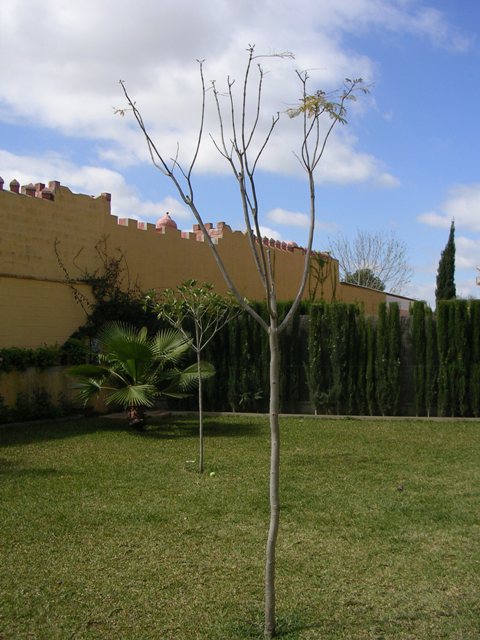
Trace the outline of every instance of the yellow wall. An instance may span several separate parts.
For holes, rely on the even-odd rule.
[[[14,346],[27,348],[45,345],[63,344],[75,329],[86,321],[86,316],[81,307],[75,303],[69,286],[62,282],[43,281],[25,277],[21,278],[0,276],[0,347],[10,347]],[[79,289],[86,295],[90,297],[90,288],[85,285],[80,285]]]
[[[125,255],[131,284],[137,283],[143,290],[173,287],[189,278],[212,283],[219,292],[226,292],[227,288],[206,242],[197,240],[195,233],[186,234],[168,227],[158,232],[152,224],[139,225],[135,220],[119,220],[110,213],[110,198],[107,193],[97,197],[75,194],[58,183],[49,183],[54,200],[42,199],[41,185],[37,186],[36,197],[0,190],[0,347],[22,346],[27,347],[63,342],[84,320],[84,314],[65,282],[65,274],[56,256],[57,251],[70,277],[76,279],[101,268],[102,261],[95,247],[106,245],[109,256]],[[218,240],[218,250],[241,294],[252,300],[263,300],[264,292],[253,263],[247,236],[225,225]],[[292,251],[273,249],[278,299],[288,300],[294,296],[303,266],[303,250],[296,248]],[[333,286],[338,275],[337,263],[333,261],[333,278],[328,278],[323,287],[324,299],[331,299]]]
[[[30,398],[35,390],[44,389],[48,392],[54,404],[57,404],[60,394],[62,394],[72,403],[75,399],[75,394],[72,388],[72,380],[68,378],[65,372],[65,367],[58,366],[42,370],[34,368],[30,368],[25,371],[13,371],[6,373],[0,373],[0,395],[8,406],[14,406],[18,393],[26,394]]]
[[[27,195],[0,189],[0,347],[31,347],[46,344],[61,344],[86,319],[82,308],[75,302],[56,252],[71,278],[77,279],[102,267],[102,261],[95,246],[105,247],[110,257],[125,255],[131,285],[137,283],[143,290],[173,287],[187,279],[194,278],[201,282],[210,282],[223,294],[227,289],[207,243],[198,240],[194,233],[186,234],[168,227],[159,232],[152,224],[139,224],[133,220],[119,220],[111,214],[110,197],[108,193],[97,197],[75,194],[56,181],[48,185],[48,191],[39,184]],[[218,251],[241,294],[252,300],[263,300],[264,292],[254,265],[247,236],[225,225],[222,231],[216,229]],[[328,275],[321,286],[317,287],[316,299],[363,303],[366,313],[376,314],[379,302],[386,300],[385,294],[360,287],[338,284],[338,261],[329,258]],[[303,267],[304,255],[302,249],[286,250],[285,246],[271,250],[276,271],[277,295],[280,300],[292,299],[296,293]],[[311,278],[304,297],[309,297],[314,285]],[[79,285],[84,294],[88,295],[88,286]]]
[[[347,303],[358,304],[366,315],[377,315],[379,304],[386,301],[386,296],[384,292],[379,291],[364,287],[347,283],[339,283],[338,290],[337,300]]]

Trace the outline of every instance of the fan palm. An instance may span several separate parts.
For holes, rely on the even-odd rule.
[[[153,336],[149,336],[146,327],[140,329],[124,323],[110,323],[104,327],[99,336],[100,351],[97,364],[78,365],[69,369],[68,373],[79,380],[75,387],[78,391],[78,396],[85,404],[93,397],[103,392],[106,405],[120,405],[126,410],[131,425],[143,425],[145,408],[152,407],[158,397],[163,395],[178,398],[185,397],[198,382],[198,372],[195,364],[181,370],[180,364],[190,347],[190,342],[179,332],[175,330],[162,331]],[[206,362],[202,367],[202,378],[210,377],[213,373],[213,367]]]

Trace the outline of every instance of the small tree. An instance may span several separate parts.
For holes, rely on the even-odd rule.
[[[222,297],[213,290],[213,285],[208,283],[200,284],[192,279],[185,282],[173,289],[164,290],[159,300],[152,298],[153,294],[149,294],[148,301],[160,319],[165,319],[189,341],[191,348],[195,351],[198,376],[199,446],[199,473],[203,473],[204,469],[203,393],[202,380],[202,368],[201,353],[209,344],[217,333],[232,319],[239,313],[240,308],[231,297]],[[211,376],[215,372],[210,370]]]
[[[145,419],[145,409],[153,406],[156,399],[162,395],[179,398],[187,396],[187,391],[195,385],[200,378],[196,367],[178,368],[189,349],[190,343],[181,333],[175,330],[162,331],[153,336],[149,336],[146,327],[140,329],[124,323],[111,323],[104,326],[99,336],[100,352],[98,356],[99,363],[80,365],[70,368],[67,373],[77,379],[76,387],[80,399],[86,403],[92,398],[104,391],[106,404],[120,405],[126,410],[131,426],[142,427]],[[205,366],[200,375],[208,376],[208,370]]]
[[[392,233],[374,233],[358,231],[355,237],[352,241],[340,234],[336,239],[330,241],[332,255],[337,258],[339,262],[340,276],[344,281],[381,290],[385,290],[395,293],[401,293],[411,280],[412,270],[407,261],[407,248],[405,243],[400,240]]]
[[[436,290],[435,294],[437,303],[441,300],[448,300],[456,298],[455,273],[455,228],[454,221],[452,221],[447,244],[442,252],[438,267],[436,283]]]
[[[256,181],[256,174],[262,155],[272,136],[280,118],[280,112],[270,118],[265,130],[261,133],[262,100],[265,72],[256,61],[266,57],[294,58],[289,52],[267,56],[256,55],[254,46],[249,45],[246,69],[240,87],[240,96],[236,96],[234,89],[238,84],[228,76],[226,92],[220,92],[215,81],[207,88],[204,80],[203,63],[199,61],[202,97],[199,131],[196,147],[189,166],[182,166],[177,155],[171,160],[157,146],[150,135],[135,101],[130,97],[123,82],[121,84],[128,104],[127,109],[117,110],[123,115],[130,109],[145,138],[153,164],[173,183],[181,199],[191,210],[201,229],[228,288],[241,306],[259,323],[268,336],[270,355],[270,482],[269,486],[270,506],[270,519],[266,550],[265,575],[265,637],[272,638],[276,633],[275,610],[275,555],[280,513],[279,484],[280,464],[279,395],[280,357],[279,336],[289,325],[298,308],[307,284],[315,225],[315,171],[321,161],[329,138],[336,124],[345,123],[348,100],[354,100],[356,91],[368,91],[361,79],[346,79],[341,90],[330,95],[321,90],[311,94],[308,90],[308,72],[297,72],[300,88],[300,98],[298,106],[286,110],[289,117],[301,116],[299,150],[296,156],[307,177],[310,203],[310,221],[303,270],[293,304],[283,320],[279,319],[276,288],[274,251],[262,243],[260,225],[261,206]],[[240,293],[205,225],[195,197],[193,173],[202,142],[205,123],[205,106],[208,88],[211,93],[218,118],[218,135],[211,137],[214,145],[229,167],[236,181],[252,258],[263,288],[268,311],[268,320],[262,318]],[[256,86],[251,100],[251,82],[252,68],[256,63],[258,72]],[[326,126],[322,128],[321,123],[325,118]]]

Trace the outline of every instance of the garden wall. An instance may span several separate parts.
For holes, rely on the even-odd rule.
[[[32,398],[36,391],[43,389],[48,393],[54,404],[58,403],[60,398],[66,402],[73,402],[75,395],[72,389],[72,380],[67,377],[66,372],[66,367],[60,366],[56,366],[41,370],[34,367],[30,367],[23,371],[13,371],[0,373],[0,394],[3,398],[6,405],[13,407],[19,394],[22,394]]]
[[[129,280],[125,286],[137,283],[142,290],[171,288],[190,278],[212,283],[218,292],[226,293],[226,286],[201,231],[183,232],[174,228],[144,223],[111,215],[111,194],[104,193],[97,197],[72,193],[68,188],[55,181],[46,186],[41,183],[22,187],[15,181],[10,182],[10,191],[3,190],[3,181],[0,177],[0,347],[33,347],[45,344],[60,344],[84,322],[84,314],[66,283],[67,275],[82,287],[81,279],[103,267],[98,244],[112,257],[124,255]],[[248,237],[240,231],[232,231],[228,225],[206,225],[240,293],[250,300],[263,300],[264,291],[252,261]],[[365,288],[338,283],[338,262],[326,254],[320,254],[327,265],[328,275],[317,288],[311,277],[304,296],[329,301],[336,299],[360,304],[367,314],[375,314],[379,302],[387,300],[386,294]],[[278,299],[288,300],[294,297],[303,267],[304,250],[291,244],[265,238],[261,241],[272,249],[275,268]],[[83,285],[83,292],[88,296],[88,289]],[[405,301],[408,309],[409,299],[397,299]]]

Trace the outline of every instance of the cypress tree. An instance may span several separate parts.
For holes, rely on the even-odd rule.
[[[389,414],[390,403],[388,377],[388,322],[387,307],[386,303],[381,303],[379,307],[376,331],[376,347],[375,370],[375,377],[376,397],[379,410],[382,416]]]
[[[470,302],[471,352],[471,364],[470,368],[469,393],[471,408],[472,412],[475,417],[480,417],[480,300],[473,300]]]
[[[235,324],[237,319],[234,318],[218,332],[214,341],[211,341],[205,349],[205,361],[212,363],[215,368],[215,376],[209,379],[205,383],[204,392],[204,405],[208,410],[225,411],[229,409],[228,398],[228,380],[230,368],[229,339],[229,333],[228,324]]]
[[[319,408],[320,380],[321,361],[320,322],[321,316],[320,305],[316,304],[312,304],[310,308],[309,319],[308,348],[307,381],[309,392],[309,399],[313,406],[316,414]]]
[[[469,349],[470,350],[468,307],[467,301],[463,300],[458,300],[453,303],[454,321],[454,351],[453,374],[454,404],[452,415],[466,416],[469,410],[468,393],[468,382],[470,367]]]
[[[448,359],[448,305],[444,302],[438,302],[436,309],[437,345],[438,349],[438,416],[447,416],[449,412],[450,406],[447,365]]]
[[[342,406],[345,404],[346,382],[347,346],[348,314],[348,305],[341,303],[328,304],[329,334],[328,351],[330,358],[331,382],[329,390],[329,405],[336,414],[340,414]]]
[[[454,222],[452,220],[448,241],[441,255],[437,272],[436,289],[436,301],[453,299],[456,297],[455,276],[455,229]]]
[[[413,371],[416,415],[424,415],[425,411],[426,389],[426,338],[425,315],[425,302],[417,301],[413,304],[412,315]]]
[[[328,352],[329,336],[328,332],[327,311],[327,305],[324,303],[316,303],[311,305],[310,310],[309,353],[307,376],[310,398],[316,412],[321,411],[326,411],[328,406],[327,402],[329,393],[331,376],[330,365],[330,360]]]
[[[234,322],[230,322],[227,326],[228,332],[228,349],[230,361],[230,366],[228,370],[228,375],[227,396],[230,409],[234,412],[238,410],[238,390],[241,364],[240,359],[240,350],[238,347],[238,343],[240,335],[240,329],[244,319],[244,313],[241,313]]]
[[[365,320],[366,326],[366,350],[365,391],[366,401],[368,409],[370,415],[375,415],[376,411],[376,402],[375,398],[376,394],[375,377],[376,372],[375,370],[376,332],[372,317]]]
[[[368,414],[367,391],[367,347],[367,327],[364,313],[357,311],[358,315],[356,324],[357,336],[356,342],[357,348],[357,356],[354,364],[355,368],[356,394],[356,409],[359,415]]]
[[[437,331],[438,363],[438,415],[443,416],[453,416],[455,412],[456,398],[456,383],[455,378],[456,374],[455,333],[455,301],[439,301],[436,311]]]
[[[299,322],[300,314],[298,311],[293,318],[289,326],[280,337],[281,368],[280,385],[280,402],[282,412],[286,412],[293,411],[300,398],[300,373],[302,352],[301,347],[299,329]],[[279,321],[283,320],[291,306],[291,302],[283,302],[278,304]]]
[[[388,309],[388,333],[387,356],[387,372],[389,405],[388,410],[391,415],[397,415],[400,395],[400,360],[401,338],[401,331],[399,307],[397,303],[390,303]]]
[[[434,412],[436,407],[438,371],[437,344],[437,333],[433,313],[429,306],[425,310],[425,405],[428,418]]]
[[[350,415],[356,413],[358,410],[357,396],[358,392],[357,388],[358,374],[357,375],[359,361],[360,345],[359,334],[357,322],[358,318],[358,308],[354,305],[348,305],[348,317],[346,327],[346,367],[347,371],[346,378],[346,412]]]

